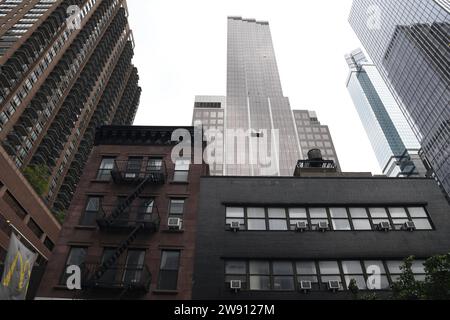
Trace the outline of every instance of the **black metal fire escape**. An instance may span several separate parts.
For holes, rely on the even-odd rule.
[[[115,172],[112,172],[113,180],[117,183],[131,183],[139,181],[138,185],[128,197],[116,207],[110,215],[97,221],[104,229],[109,227],[113,229],[116,224],[117,220],[121,218],[126,211],[142,193],[148,184],[165,184],[166,170],[164,163],[160,171],[139,173],[133,179],[123,178],[127,176],[127,171],[121,171],[116,164]],[[104,275],[116,265],[120,258],[127,250],[136,239],[139,234],[146,226],[146,221],[136,221],[136,224],[132,230],[127,236],[125,240],[121,243],[115,252],[107,260],[103,262],[92,272],[87,271],[84,277],[84,291],[81,292],[82,295],[86,295],[90,289],[95,288]],[[122,289],[124,290],[120,296],[123,296],[129,288],[126,286]]]

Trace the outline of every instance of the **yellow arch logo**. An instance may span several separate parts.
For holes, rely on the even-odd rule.
[[[17,252],[15,257],[10,267],[3,280],[3,284],[5,287],[9,287],[17,265],[19,263],[20,270],[18,271],[20,272],[19,277],[18,290],[21,291],[28,288],[29,282],[30,281],[27,281],[26,286],[25,283],[25,278],[27,275],[29,280],[31,276],[32,269],[31,266],[30,261],[26,260],[24,264],[22,254],[19,252]]]

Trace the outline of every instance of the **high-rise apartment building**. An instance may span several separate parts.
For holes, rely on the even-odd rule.
[[[427,171],[420,157],[420,144],[397,103],[377,69],[375,65],[367,60],[362,50],[358,49],[345,56],[350,69],[350,73],[347,82],[347,88],[353,100],[362,122],[384,174],[389,177],[426,177]]]
[[[425,156],[445,190],[450,194],[450,110],[449,106],[450,96],[450,50],[448,38],[450,31],[450,0],[407,0],[395,1],[373,0],[355,0],[350,15],[350,23],[366,49],[371,59],[378,68],[408,120],[420,142]]]
[[[328,129],[307,125],[303,127],[300,119],[295,118],[288,98],[283,95],[270,29],[268,22],[229,16],[228,21],[227,87],[226,97],[197,97],[194,110],[193,122],[200,120],[208,128],[223,130],[216,145],[216,162],[210,162],[212,175],[259,176],[264,175],[291,176],[299,159],[303,158],[309,152],[308,137],[300,139],[298,127],[303,128],[306,135],[313,134],[314,130],[320,130],[315,134],[325,133],[327,139],[311,137],[310,142],[317,140],[319,146],[323,141],[324,147],[328,152],[325,156],[338,162]],[[239,133],[247,133],[247,139],[243,140]],[[216,118],[217,114],[225,115],[223,119]],[[266,161],[263,156],[267,156],[270,160]],[[331,146],[325,147],[325,141]],[[301,144],[306,142],[302,149]]]
[[[41,195],[55,212],[63,213],[69,205],[94,142],[95,128],[107,124],[132,124],[138,103],[141,90],[138,86],[138,74],[131,62],[134,44],[127,20],[126,0],[50,1],[3,1],[0,5],[1,26],[0,31],[0,141],[2,146],[19,169],[29,174],[39,173],[48,183],[48,188]],[[48,172],[38,171],[40,167],[48,168]]]

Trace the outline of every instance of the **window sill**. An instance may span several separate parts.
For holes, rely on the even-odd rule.
[[[153,290],[152,293],[158,295],[175,295],[179,294],[179,291],[177,290]]]
[[[170,233],[177,234],[181,234],[185,232],[185,230],[174,230],[166,229],[161,231],[164,233]]]
[[[169,184],[176,185],[189,185],[189,181],[179,181],[171,180],[170,179]]]
[[[97,230],[97,227],[95,226],[88,226],[78,225],[74,227],[77,230],[82,230],[93,231]]]
[[[90,181],[92,182],[91,183],[104,184],[108,184],[112,181],[111,180],[105,181],[107,180],[99,180],[95,179]]]

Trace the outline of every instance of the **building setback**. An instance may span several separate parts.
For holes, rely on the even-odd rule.
[[[347,88],[352,98],[373,148],[383,173],[389,177],[424,177],[429,173],[420,157],[420,144],[392,94],[378,71],[376,66],[368,61],[360,48],[345,56],[350,69],[350,73],[347,82]]]
[[[220,97],[197,96],[194,109],[193,124],[197,121],[201,121],[205,127],[219,131],[220,141],[216,143],[217,156],[215,161],[210,161],[211,175],[263,176],[265,175],[290,176],[294,170],[296,161],[309,152],[308,145],[314,141],[320,144],[324,141],[332,144],[331,137],[327,139],[313,137],[301,139],[299,137],[298,126],[305,133],[313,129],[310,123],[303,125],[302,119],[295,118],[288,98],[284,96],[268,22],[238,17],[228,17],[227,66],[227,90],[226,97]],[[263,138],[267,143],[267,154],[272,157],[272,165],[275,170],[266,170],[265,164],[261,163],[251,164],[249,159],[251,154],[254,158],[261,157],[253,144]],[[337,155],[333,146],[326,148],[327,156],[338,163]],[[246,142],[238,142],[232,133],[245,132],[248,138]],[[272,151],[275,145],[279,150],[278,154]],[[224,119],[218,118],[216,114],[224,114]],[[276,138],[275,132],[279,133],[279,142]],[[237,159],[246,159],[244,164]],[[300,145],[306,143],[305,149]],[[310,119],[303,119],[308,123]]]
[[[48,190],[41,195],[52,210],[62,216],[69,205],[83,169],[93,145],[96,127],[108,124],[132,124],[142,90],[138,86],[138,74],[131,62],[133,51],[132,34],[127,21],[126,0],[75,0],[55,1],[26,1],[4,2],[0,3],[0,14],[5,22],[0,28],[0,142],[17,167],[22,171],[41,165],[49,168]],[[67,13],[78,12],[78,19],[73,20]]]
[[[432,179],[416,178],[375,178],[368,174],[354,174],[336,173],[335,169],[323,167],[310,168],[301,161],[297,170],[298,177],[203,177],[201,181],[197,233],[193,294],[193,299],[255,300],[353,299],[348,289],[351,279],[355,279],[362,294],[366,293],[374,269],[379,275],[379,285],[374,286],[380,295],[387,297],[389,285],[398,278],[403,259],[412,255],[416,257],[413,269],[417,279],[424,280],[423,260],[435,254],[447,254],[450,249],[450,227],[449,204]],[[407,222],[414,222],[415,228],[407,230]]]
[[[97,131],[96,144],[90,157],[70,208],[53,256],[48,266],[37,299],[190,299],[191,295],[197,216],[197,201],[200,184],[200,176],[209,174],[206,164],[190,164],[185,161],[172,162],[171,154],[175,144],[171,139],[176,127],[152,127],[106,126]],[[66,285],[66,266],[81,266],[83,291],[68,291]],[[183,128],[193,137],[194,131],[192,127]]]
[[[3,268],[9,246],[10,238],[13,228],[10,227],[8,220],[26,239],[21,240],[24,245],[35,253],[38,253],[38,258],[34,267],[28,292],[28,298],[32,299],[35,295],[37,290],[48,260],[51,256],[60,232],[61,227],[59,223],[53,216],[45,204],[18,170],[3,149],[0,146],[0,259],[0,274],[3,275]]]
[[[431,165],[437,178],[450,196],[450,110],[449,106],[450,96],[450,48],[448,44],[448,35],[450,31],[450,6],[447,0],[421,0],[399,1],[367,0],[355,0],[350,15],[350,23],[372,60],[378,68],[412,127],[422,147],[424,155]]]

